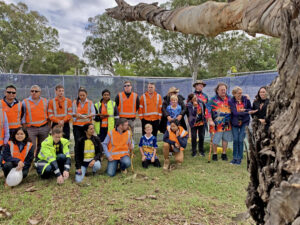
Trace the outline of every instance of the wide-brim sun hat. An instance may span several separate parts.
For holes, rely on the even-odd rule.
[[[206,85],[206,83],[202,80],[198,80],[193,84],[193,88],[194,87],[199,84],[202,84],[204,88]]]
[[[178,94],[179,90],[179,89],[175,87],[171,87],[170,89],[169,87],[168,94],[170,93],[174,93],[177,92]]]

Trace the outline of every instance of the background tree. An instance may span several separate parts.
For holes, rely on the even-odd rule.
[[[33,58],[43,54],[48,51],[55,49],[58,45],[58,31],[49,26],[46,18],[35,11],[29,11],[25,3],[18,3],[17,5],[11,4],[8,5],[1,1],[0,4],[0,65],[2,72],[15,72],[22,73],[27,65],[26,64]]]
[[[130,67],[130,64],[141,64],[148,60],[151,56],[155,55],[155,50],[150,41],[147,34],[148,32],[142,23],[136,23],[126,24],[126,23],[114,20],[105,14],[99,15],[93,18],[89,18],[89,23],[87,27],[87,30],[91,35],[87,37],[84,43],[84,55],[89,61],[89,65],[93,67],[98,68],[103,71],[109,71],[112,75],[116,75],[115,67]]]

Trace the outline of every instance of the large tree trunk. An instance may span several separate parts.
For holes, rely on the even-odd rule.
[[[281,49],[278,64],[279,77],[273,82],[269,89],[270,103],[268,108],[267,119],[270,124],[270,128],[253,121],[253,130],[249,136],[250,150],[250,167],[251,179],[248,189],[248,195],[246,203],[253,218],[259,224],[277,225],[284,224],[300,225],[300,103],[300,0],[236,0],[230,3],[223,3],[207,2],[201,5],[185,7],[170,11],[160,8],[155,4],[150,5],[142,3],[133,7],[121,0],[116,0],[119,6],[108,10],[109,15],[119,20],[134,21],[146,21],[167,30],[176,31],[188,34],[200,34],[208,36],[214,36],[222,32],[230,30],[242,30],[253,35],[260,33],[281,38]]]

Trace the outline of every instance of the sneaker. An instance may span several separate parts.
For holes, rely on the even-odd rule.
[[[196,157],[197,153],[196,152],[192,152],[191,156],[194,157]]]
[[[224,161],[228,161],[227,154],[223,154],[222,152],[221,159]]]
[[[213,154],[212,157],[213,162],[214,161],[218,161],[218,157],[217,154]]]
[[[234,160],[230,161],[230,164],[236,164],[236,159],[232,159]]]
[[[241,159],[237,159],[235,164],[237,165],[241,165]]]
[[[200,156],[205,157],[205,153],[204,152],[200,152]]]

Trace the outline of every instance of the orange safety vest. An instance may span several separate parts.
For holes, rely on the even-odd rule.
[[[5,117],[5,113],[2,109],[1,107],[0,110],[0,145],[1,147],[4,143],[4,134],[5,136],[4,127]]]
[[[21,120],[22,104],[23,103],[19,102],[12,107],[9,107],[6,102],[2,99],[0,102],[0,108],[2,107],[4,112],[6,112],[7,117],[9,125],[9,129],[15,129],[21,127]]]
[[[58,99],[54,98],[49,101],[48,108],[48,115],[50,120],[54,122],[58,122],[60,120],[64,120],[67,116],[69,120],[68,121],[71,119],[72,113],[72,103],[70,99],[64,97],[63,102],[63,104],[60,108],[59,105]]]
[[[10,147],[11,156],[14,158],[18,158],[19,159],[24,163],[25,160],[33,144],[31,142],[27,142],[27,144],[25,145],[23,150],[21,151],[20,152],[19,146],[15,144],[11,141],[8,142],[8,143]],[[3,165],[5,163],[4,159],[3,161]]]
[[[170,126],[167,127],[169,134],[169,140],[176,142],[179,146],[180,144],[175,133],[172,130],[171,132]],[[184,128],[180,126],[179,125],[179,129],[180,137],[184,137],[189,134],[188,133],[188,132],[184,130]],[[180,151],[182,151],[185,149],[182,147],[180,147]]]
[[[126,155],[129,156],[129,145],[131,141],[130,138],[131,134],[130,131],[127,130],[127,131],[121,134],[115,129],[109,131],[108,134],[110,138],[110,141],[108,145],[108,150],[114,160],[119,160]]]
[[[25,120],[28,127],[39,127],[47,123],[48,118],[47,109],[47,102],[46,98],[41,98],[37,106],[34,102],[33,102],[28,99],[24,99],[25,104],[26,108],[26,115]]]
[[[90,100],[86,99],[86,101],[83,107],[82,107],[80,102],[77,106],[77,102],[76,99],[73,103],[73,107],[75,108],[75,114],[80,113],[78,114],[85,115],[90,115],[91,113],[91,108],[93,105],[93,104]],[[83,118],[85,119],[80,118],[76,118],[76,121],[73,122],[73,125],[84,126],[84,125],[92,122],[92,118]]]
[[[101,123],[101,127],[108,127],[108,117],[107,117],[103,119],[102,119]],[[104,105],[106,104],[102,104],[101,107],[101,114],[106,115],[108,115],[106,106]]]
[[[162,101],[161,96],[157,93],[155,91],[151,99],[149,95],[147,92],[144,94],[143,94],[140,100],[139,113],[139,115],[140,119],[144,119],[149,121],[160,120],[162,115],[162,109],[161,111],[162,105]]]
[[[128,99],[124,92],[122,92],[118,94],[119,96],[119,104],[118,106],[119,116],[125,118],[136,118],[136,102],[138,95],[135,93],[133,91]]]

